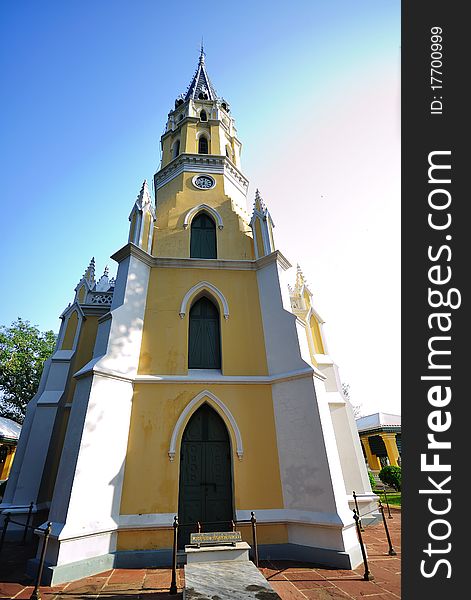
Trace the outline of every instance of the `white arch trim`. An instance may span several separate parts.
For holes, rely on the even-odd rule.
[[[216,396],[208,390],[204,390],[192,399],[182,412],[176,423],[172,435],[168,455],[171,462],[175,459],[177,439],[181,430],[187,421],[187,417],[198,408],[204,398],[209,398],[219,409],[225,416],[229,422],[235,437],[236,443],[236,453],[240,461],[244,454],[241,434],[238,426],[232,414],[225,404]]]
[[[219,229],[222,230],[224,226],[222,218],[219,212],[213,208],[204,203],[190,209],[186,214],[183,225],[185,229],[189,226],[194,216],[201,211],[205,211],[212,215],[216,222]]]
[[[217,287],[210,283],[206,281],[201,281],[188,290],[183,299],[181,305],[179,314],[182,319],[184,318],[187,311],[187,307],[190,300],[195,294],[202,290],[207,290],[211,292],[218,297],[222,305],[223,309],[224,318],[227,320],[229,317],[229,309],[227,301],[221,291]]]

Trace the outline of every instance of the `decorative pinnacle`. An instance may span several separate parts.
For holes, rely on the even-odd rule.
[[[254,204],[254,209],[255,209],[261,212],[265,212],[266,208],[258,188],[256,190]]]
[[[141,208],[146,204],[151,202],[151,200],[147,182],[147,179],[144,179],[144,180],[139,193],[136,201],[139,207],[140,208]]]
[[[203,37],[202,35],[201,41],[200,54],[199,58],[199,62],[200,64],[204,64],[205,60],[205,55],[204,48]]]
[[[296,281],[295,287],[299,288],[306,283],[306,280],[299,264],[297,264]]]

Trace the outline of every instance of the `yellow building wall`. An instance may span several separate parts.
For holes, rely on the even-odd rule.
[[[264,256],[265,254],[263,246],[262,233],[261,227],[259,219],[255,219],[255,227],[256,239],[258,255],[260,257]]]
[[[173,528],[161,528],[150,530],[127,530],[118,532],[117,551],[136,550],[150,550],[166,548],[171,548],[173,545]],[[257,544],[275,544],[288,543],[288,530],[285,524],[268,524],[257,523]],[[253,536],[250,522],[249,524],[238,524],[236,530],[241,532],[242,540],[253,546]]]
[[[310,322],[311,331],[314,343],[315,354],[325,354],[325,350],[323,344],[319,323],[315,317],[311,317]]]
[[[223,375],[267,375],[267,369],[262,321],[258,297],[258,289],[255,271],[153,268],[150,275],[145,314],[138,374],[183,375],[188,374],[188,331],[190,302],[185,316],[182,320],[179,315],[181,303],[188,290],[200,281],[208,281],[220,290],[228,302],[230,317],[225,320],[220,306],[220,321],[222,368]]]
[[[78,322],[78,315],[76,310],[69,316],[61,348],[63,350],[71,350],[73,347],[73,343],[75,338]],[[82,290],[79,291],[82,292]]]
[[[151,222],[151,217],[150,213],[147,212],[144,217],[144,224],[141,247],[142,247],[146,252],[148,247],[149,233]]]
[[[190,243],[191,227],[184,228],[184,219],[189,210],[203,203],[217,210],[223,219],[224,226],[223,231],[216,227],[217,243],[217,257],[221,259],[231,259],[254,260],[253,240],[250,235],[250,226],[244,222],[232,209],[231,199],[223,193],[224,187],[224,178],[222,174],[213,174],[216,184],[214,188],[207,190],[198,190],[191,182],[196,173],[183,172],[157,191],[157,225],[154,229],[154,235],[152,252],[153,256],[186,258],[190,257]]]
[[[236,444],[233,431],[225,415],[218,411],[225,422],[231,439],[235,509],[262,509],[282,508],[283,502],[279,468],[275,426],[270,385],[235,385],[167,384],[137,383],[135,387],[121,504],[121,514],[176,513],[178,506],[178,498],[180,442],[186,422],[182,427],[177,443],[175,459],[171,463],[168,454],[172,433],[179,416],[190,401],[206,387],[224,403],[232,414],[240,429],[244,451],[243,460],[239,460],[235,452]]]

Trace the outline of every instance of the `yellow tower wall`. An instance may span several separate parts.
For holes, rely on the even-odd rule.
[[[186,375],[188,371],[188,314],[191,306],[187,305],[187,312],[183,320],[179,315],[181,303],[186,293],[196,284],[202,281],[208,281],[218,288],[226,298],[229,308],[229,319],[224,319],[220,308],[221,317],[220,321],[221,341],[222,371],[224,375],[267,375],[267,368],[262,321],[258,299],[258,289],[255,271],[170,268],[152,268],[148,289],[139,366],[139,374],[156,375]]]
[[[206,387],[222,401],[232,414],[240,430],[244,451],[242,461],[237,458],[235,435],[227,418],[209,398],[202,398],[216,409],[225,422],[230,435],[232,450],[232,470],[235,509],[278,509],[283,507],[283,501],[279,468],[275,424],[270,385],[232,384],[206,386],[201,384],[136,383],[134,393],[120,514],[177,513],[180,463],[180,442],[186,424],[191,417],[190,413],[180,429],[177,441],[175,459],[170,461],[168,453],[173,430],[180,415],[189,402]],[[128,531],[119,533],[118,549],[145,549],[171,546],[171,531],[163,529],[158,531]],[[259,527],[259,543],[281,543],[287,541],[286,525],[274,525]],[[244,534],[250,542],[250,530],[245,526]]]
[[[190,256],[190,243],[191,227],[184,228],[185,217],[189,210],[201,204],[206,204],[218,211],[223,220],[224,226],[223,230],[217,229],[217,255],[219,259],[250,260],[254,259],[253,241],[248,233],[250,228],[232,209],[232,200],[223,193],[224,187],[224,176],[220,174],[213,174],[216,184],[214,188],[207,190],[198,190],[192,183],[192,179],[198,173],[183,172],[157,191],[157,226],[154,231],[152,255],[162,257],[173,257],[186,258]]]

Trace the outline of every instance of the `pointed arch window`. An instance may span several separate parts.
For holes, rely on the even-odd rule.
[[[208,119],[206,111],[203,108],[200,113],[200,120],[203,121],[207,121]]]
[[[216,226],[214,220],[205,212],[200,212],[192,221],[191,228],[190,251],[190,258],[201,258],[208,259],[217,258],[216,233]]]
[[[216,305],[206,296],[203,296],[194,303],[190,311],[189,318],[188,363],[188,369],[221,369],[220,335],[220,324],[219,311]]]
[[[201,136],[198,141],[198,153],[201,154],[208,154],[209,147],[208,140],[205,136]]]
[[[180,140],[176,140],[173,147],[173,158],[176,158],[180,153]]]

